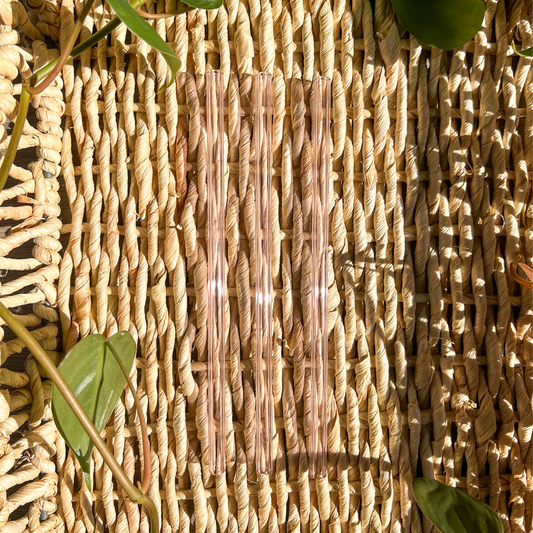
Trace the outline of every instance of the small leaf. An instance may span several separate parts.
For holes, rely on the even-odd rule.
[[[492,508],[458,489],[451,487],[429,478],[418,478],[413,481],[413,488],[416,500],[421,510],[434,525],[443,533],[503,533],[503,528],[498,516]]]
[[[394,11],[409,32],[423,44],[442,49],[451,49],[461,46],[471,40],[476,34],[482,24],[485,10],[484,0],[392,0]]]
[[[519,263],[520,266],[526,275],[531,281],[533,284],[533,269],[526,264],[524,263]]]
[[[210,10],[217,9],[221,7],[223,0],[180,0],[184,3],[194,8]]]
[[[516,48],[514,41],[513,40],[512,45],[513,49],[515,53],[523,57],[529,57],[529,58],[533,57],[533,47],[530,48],[525,50],[518,51]]]
[[[159,35],[155,29],[134,10],[127,0],[107,0],[120,20],[136,35],[161,53],[169,66],[171,73],[171,81],[169,87],[173,83],[177,72],[180,67],[181,63],[173,50]]]
[[[100,335],[90,335],[79,342],[65,357],[57,368],[96,427],[97,431],[101,432],[107,423],[126,384],[126,380],[117,361],[105,344],[105,338]],[[52,392],[52,409],[56,426],[68,445],[76,456],[82,469],[88,489],[91,491],[90,476],[90,462],[93,444],[83,427],[58,389],[54,384]],[[135,342],[128,332],[119,332],[112,336],[108,341],[115,349],[128,371],[132,368],[136,352]]]
[[[529,289],[533,289],[533,270],[527,264],[519,262],[521,256],[519,256],[509,264],[509,272],[511,276],[516,282],[525,287]],[[520,276],[519,271],[518,273],[517,265],[521,267],[521,268],[525,274],[529,279],[529,281]]]

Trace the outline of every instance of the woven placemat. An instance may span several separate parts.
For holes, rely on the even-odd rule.
[[[164,60],[122,27],[63,71],[63,76],[35,102],[38,128],[26,131],[22,146],[37,147],[35,164],[12,170],[13,183],[1,194],[0,218],[14,220],[10,233],[0,239],[0,268],[19,273],[1,288],[2,302],[11,307],[33,304],[19,311],[56,360],[83,335],[130,330],[139,343],[137,384],[149,424],[153,474],[150,494],[161,512],[162,532],[269,531],[431,532],[431,527],[414,504],[411,481],[423,475],[461,487],[496,509],[508,533],[533,531],[532,427],[533,341],[527,334],[533,320],[533,291],[514,282],[508,266],[519,254],[533,267],[533,60],[512,56],[511,39],[522,49],[533,46],[531,1],[487,0],[484,24],[473,42],[451,52],[424,47],[401,28],[388,1],[321,2],[229,1],[217,12],[198,11],[153,23],[183,61],[175,85],[166,90],[170,75]],[[145,513],[127,500],[95,451],[93,495],[86,490],[80,470],[49,418],[50,383],[30,356],[24,370],[9,369],[9,357],[24,348],[17,340],[1,344],[0,393],[0,529],[7,532],[149,531]],[[271,477],[255,473],[255,380],[252,372],[253,278],[253,122],[251,116],[253,75],[261,70],[272,74],[274,94],[273,163],[274,374],[275,464]],[[207,326],[205,74],[215,68],[225,72],[227,181],[226,424],[227,473],[214,478],[207,467]],[[329,289],[329,447],[327,479],[310,480],[308,467],[310,307],[310,91],[317,74],[332,79]],[[47,62],[57,51],[47,50],[43,37],[62,41],[74,25],[74,2],[29,2],[22,4],[1,0],[0,5],[0,106],[3,122],[14,117],[21,75]],[[103,435],[130,477],[140,473],[139,428],[131,394],[125,393]],[[108,5],[97,0],[81,34],[85,38],[112,18]],[[9,253],[34,238],[35,246],[25,259],[11,259]],[[173,0],[145,5],[150,12],[172,11]],[[59,190],[69,197],[59,213]],[[18,47],[17,27],[26,33]],[[1,148],[6,147],[6,129],[2,129]]]

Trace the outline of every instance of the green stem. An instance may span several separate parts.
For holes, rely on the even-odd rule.
[[[152,14],[138,9],[138,13],[145,19],[150,20],[156,20],[170,18],[175,16],[179,13],[170,13]]]
[[[177,9],[174,13],[169,13],[151,14],[139,9],[138,12],[143,18],[151,20],[156,20],[168,18],[177,16],[191,11],[195,8],[188,5],[180,1],[178,4]]]
[[[70,54],[67,59],[67,62],[75,58],[96,44],[102,39],[106,37],[115,29],[120,25],[122,21],[117,16],[105,26],[94,34],[72,49]],[[59,59],[56,59],[33,74],[28,79],[28,83],[34,85],[38,83],[51,73]],[[137,9],[146,2],[143,0],[133,0],[130,5],[135,9]]]
[[[150,520],[150,533],[157,533],[159,529],[159,519],[155,505],[151,499],[138,488],[132,482],[121,467],[79,402],[62,376],[43,348],[34,337],[0,301],[0,316],[15,334],[26,346],[41,365],[44,370],[50,377],[67,402],[113,474],[132,502],[144,505]]]
[[[31,96],[26,87],[23,87],[21,91],[20,98],[16,120],[11,135],[10,141],[0,169],[0,192],[4,187],[9,175],[9,172],[16,156],[19,143],[22,135],[25,122],[28,112]]]
[[[6,182],[12,165],[16,156],[23,128],[27,115],[31,98],[26,86],[22,88],[17,116],[16,120],[5,156],[0,167],[0,192],[4,187]],[[92,47],[99,41],[108,35],[121,24],[121,20],[117,16],[106,25],[106,26],[81,43],[73,48],[66,62],[70,61]],[[56,59],[39,70],[30,76],[27,81],[30,86],[34,86],[43,80],[54,71],[54,70],[60,59]],[[134,9],[138,9],[146,0],[134,0],[130,3]]]
[[[47,76],[45,80],[37,86],[30,86],[29,91],[32,95],[36,95],[42,93],[54,80],[60,73],[62,69],[68,60],[70,55],[69,51],[71,51],[83,26],[83,23],[89,12],[93,4],[94,0],[88,0],[85,4],[80,15],[77,19],[73,30],[69,37],[64,50],[61,54],[52,70]]]
[[[143,493],[147,493],[149,489],[151,480],[151,460],[147,427],[146,421],[143,412],[142,406],[136,390],[122,361],[114,348],[110,343],[106,341],[106,345],[112,353],[120,367],[123,374],[126,379],[129,388],[133,396],[141,427],[143,455],[144,457],[144,470],[141,479],[141,490]]]
[[[150,533],[159,533],[159,519],[156,507],[154,503],[147,495],[143,494],[136,503],[143,505],[146,510],[150,520]]]

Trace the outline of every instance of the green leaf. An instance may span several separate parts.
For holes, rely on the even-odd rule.
[[[180,67],[181,63],[172,48],[162,39],[154,28],[134,10],[127,0],[107,0],[120,20],[136,35],[161,53],[169,66],[171,73],[171,81],[169,87],[173,83],[177,72]]]
[[[408,31],[422,43],[434,47],[442,49],[451,49],[461,46],[471,40],[476,34],[482,24],[485,10],[484,0],[392,0],[394,10]]]
[[[418,478],[413,481],[413,487],[416,500],[421,510],[434,525],[443,533],[503,533],[503,527],[495,511],[484,503],[455,488],[451,487],[429,478]]]
[[[516,48],[514,41],[513,40],[512,45],[513,49],[515,53],[523,57],[533,57],[533,47],[525,50],[518,51]]]
[[[126,380],[120,367],[110,350],[106,345],[106,339],[100,335],[90,335],[79,342],[65,357],[57,368],[77,398],[98,431],[101,432],[107,423],[126,384]],[[83,427],[58,389],[54,384],[52,392],[52,408],[55,424],[68,445],[76,456],[82,469],[88,489],[92,490],[90,482],[90,462],[93,444]],[[136,353],[136,344],[129,332],[119,332],[112,336],[107,342],[113,346],[127,370],[131,371]]]
[[[210,10],[217,9],[221,7],[223,0],[180,0],[184,3],[194,8]]]

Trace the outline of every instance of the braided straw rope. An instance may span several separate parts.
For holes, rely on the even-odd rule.
[[[511,39],[521,48],[533,47],[532,4],[527,0],[487,0],[484,24],[474,41],[449,53],[427,48],[401,30],[387,0],[330,1],[230,0],[217,12],[198,11],[153,23],[183,61],[176,84],[160,93],[170,79],[165,61],[123,27],[64,69],[62,77],[36,100],[37,129],[27,125],[21,147],[37,147],[37,160],[28,169],[13,167],[7,189],[0,194],[0,218],[18,221],[0,241],[0,269],[16,272],[0,289],[3,304],[16,308],[55,360],[83,335],[129,330],[139,343],[137,384],[149,426],[153,478],[150,493],[159,508],[164,532],[269,531],[431,532],[431,526],[414,505],[411,481],[422,474],[461,487],[496,509],[507,533],[533,531],[532,413],[533,375],[533,292],[512,280],[508,266],[519,254],[533,267],[533,60],[512,56]],[[0,530],[7,532],[149,531],[145,512],[127,500],[95,451],[92,495],[86,490],[79,467],[50,420],[50,383],[31,356],[24,371],[14,371],[8,358],[24,349],[18,340],[1,342],[0,395]],[[313,481],[308,476],[310,282],[310,84],[318,73],[333,79],[329,281],[329,447],[327,479]],[[256,474],[252,312],[254,279],[252,75],[260,70],[272,73],[274,97],[273,160],[274,379],[275,469],[271,477]],[[213,68],[225,72],[227,181],[226,424],[227,474],[214,479],[207,468],[206,339],[207,314],[205,73]],[[6,123],[16,115],[21,76],[47,62],[58,52],[45,49],[44,36],[63,41],[74,24],[74,1],[0,1],[0,77],[1,149],[7,146]],[[130,392],[124,393],[103,435],[130,477],[140,472],[139,426]],[[108,5],[97,0],[81,34],[85,38],[112,18]],[[147,3],[149,12],[173,11],[174,0]],[[18,260],[10,253],[34,239],[35,247]],[[59,192],[66,196],[61,214]]]

